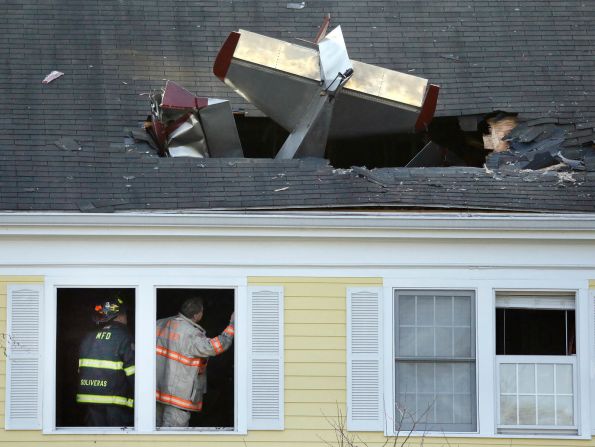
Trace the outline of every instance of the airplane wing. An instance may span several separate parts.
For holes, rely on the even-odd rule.
[[[336,58],[340,59],[342,36],[325,46],[325,41],[330,42],[337,28],[317,44],[293,43],[243,30],[231,33],[221,48],[214,64],[214,74],[239,94],[288,131],[293,132],[307,113],[314,97],[327,88],[332,78],[332,64],[321,64],[321,60],[328,60],[339,54]],[[343,85],[340,93],[336,96],[328,137],[337,138],[397,133],[423,129],[431,120],[435,110],[438,92],[438,86],[429,85],[427,79],[351,60],[353,74]]]

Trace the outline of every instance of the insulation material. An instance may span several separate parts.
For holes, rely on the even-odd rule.
[[[487,121],[490,133],[483,137],[485,149],[493,150],[496,152],[503,152],[509,150],[509,143],[503,139],[518,125],[518,119],[513,116],[507,116],[502,118],[496,117],[488,119]]]

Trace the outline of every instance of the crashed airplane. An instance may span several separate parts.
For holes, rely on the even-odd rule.
[[[422,78],[372,65],[350,60],[340,25],[326,35],[329,23],[328,16],[314,42],[300,40],[289,42],[242,30],[230,33],[216,57],[213,72],[221,80],[290,133],[277,155],[277,159],[324,157],[328,138],[346,138],[419,131],[427,128],[435,112],[439,88]],[[146,127],[163,155],[205,157],[242,157],[242,151],[229,102],[196,97],[176,84],[169,81],[163,94],[152,95],[152,116]]]

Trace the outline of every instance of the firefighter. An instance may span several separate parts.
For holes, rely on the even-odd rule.
[[[184,301],[178,315],[157,321],[157,356],[156,423],[157,427],[188,427],[192,412],[201,412],[203,403],[202,399],[206,389],[206,371],[208,358],[221,354],[231,346],[234,333],[234,314],[231,315],[230,323],[220,335],[211,339],[206,336],[205,331],[199,324],[203,316],[203,302],[201,297],[193,297]]]
[[[122,427],[133,426],[134,404],[134,376],[135,372],[133,340],[128,330],[126,309],[123,300],[117,296],[107,301],[95,306],[93,319],[98,327],[86,336],[80,346],[79,363],[79,382],[78,393],[76,397],[77,402],[84,405],[86,410],[85,419],[86,426],[115,426]]]

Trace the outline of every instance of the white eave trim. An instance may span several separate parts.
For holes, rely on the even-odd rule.
[[[171,213],[21,213],[5,212],[0,214],[0,236],[65,236],[74,235],[97,236],[141,236],[276,237],[386,238],[405,237],[441,238],[540,239],[595,239],[595,214],[525,214],[485,213],[423,213],[289,212],[267,213],[243,212],[206,212],[193,214]]]

